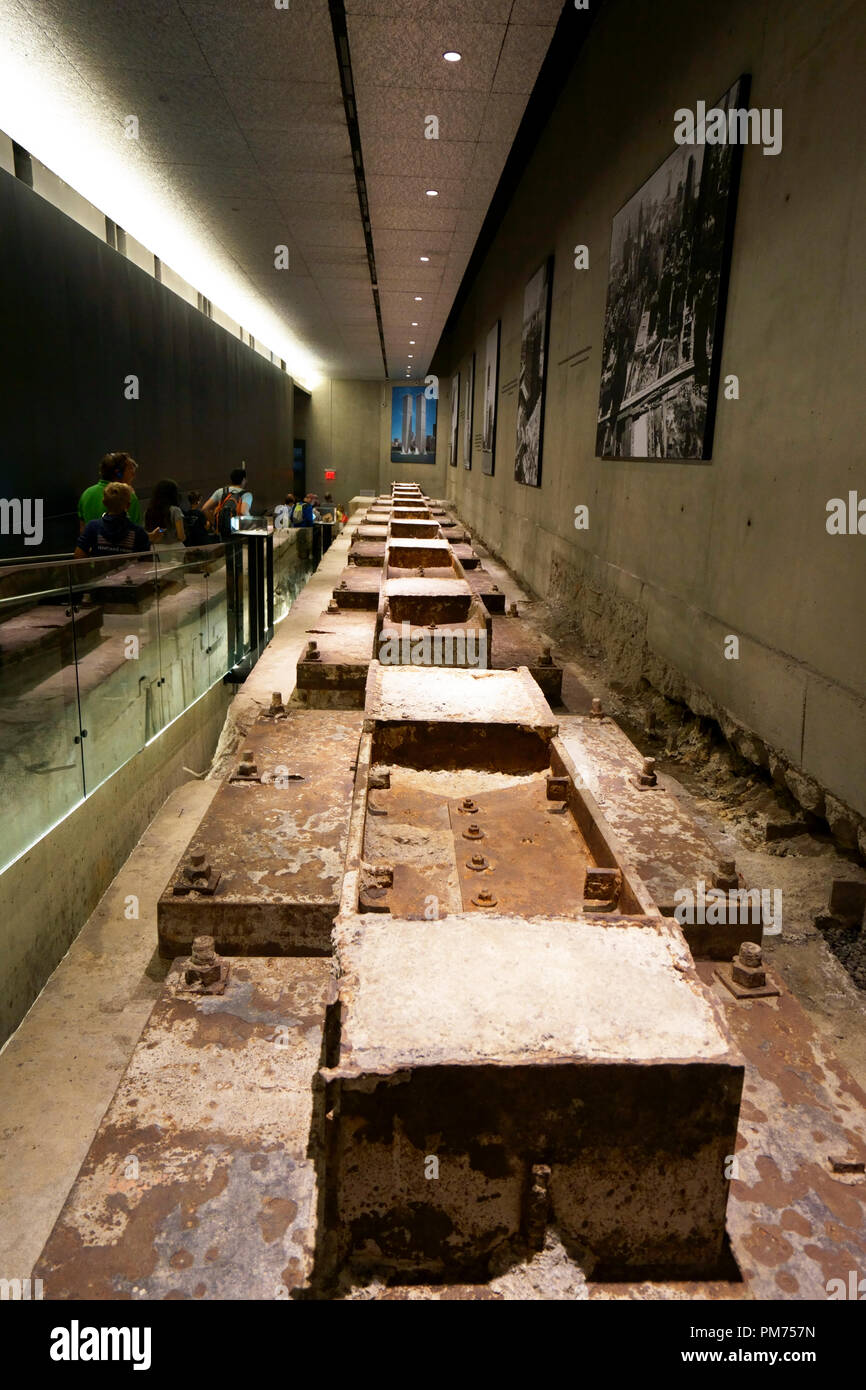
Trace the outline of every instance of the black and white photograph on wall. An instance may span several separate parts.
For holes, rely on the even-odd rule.
[[[742,146],[727,143],[679,145],[613,218],[608,293],[602,353],[602,369],[596,444],[597,456],[694,460],[711,458],[725,299]],[[724,113],[748,100],[748,77],[742,77],[714,105]]]
[[[489,476],[494,475],[495,463],[495,443],[498,395],[499,353],[500,322],[498,319],[488,333],[485,346],[483,415],[482,428],[482,473]]]
[[[451,467],[456,467],[458,460],[458,429],[459,407],[460,375],[458,371],[451,379],[451,429],[449,462]]]
[[[528,486],[541,487],[542,441],[546,367],[553,260],[551,256],[528,281],[524,295],[522,336],[517,408],[517,435],[515,465],[515,480]]]
[[[464,386],[464,408],[463,431],[464,457],[464,469],[471,469],[472,463],[472,440],[475,375],[475,354],[473,353],[468,364]]]

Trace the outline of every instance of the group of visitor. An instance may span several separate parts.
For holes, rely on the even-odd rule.
[[[100,479],[81,494],[78,506],[79,530],[74,558],[144,552],[162,544],[182,544],[190,548],[223,543],[231,539],[234,519],[252,515],[253,493],[247,488],[245,468],[232,469],[227,485],[215,490],[205,502],[195,490],[187,493],[187,506],[183,509],[178,485],[173,479],[162,479],[155,484],[144,518],[133,486],[138,465],[126,451],[107,453],[100,463]],[[320,506],[318,495],[309,492],[302,500],[289,493],[285,500],[285,514],[292,527],[305,527],[346,518],[328,493]]]

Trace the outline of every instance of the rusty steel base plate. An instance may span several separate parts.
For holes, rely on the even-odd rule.
[[[375,567],[381,568],[384,564],[386,545],[384,541],[364,541],[353,544],[348,552],[348,559],[350,564],[358,566]]]
[[[260,719],[244,738],[241,751],[252,751],[259,780],[228,780],[217,793],[157,904],[159,953],[169,957],[188,952],[196,935],[213,935],[218,952],[231,955],[326,954],[330,951],[330,926],[337,911],[342,884],[355,765],[363,717],[360,712],[292,709],[285,719]],[[189,881],[185,871],[193,854],[201,854],[220,878],[215,893],[175,895],[174,888]],[[238,776],[238,763],[229,776]]]
[[[467,570],[466,579],[473,591],[482,601],[489,612],[496,615],[505,613],[506,596],[504,592],[488,572],[479,567],[474,569]]]
[[[827,1299],[830,1279],[848,1280],[850,1270],[866,1270],[866,1180],[832,1172],[830,1157],[851,1152],[866,1157],[866,1093],[837,1060],[806,1014],[781,981],[783,993],[777,998],[738,1002],[719,983],[713,986],[730,1031],[747,1064],[728,1210],[728,1229],[732,1251],[753,1299]],[[713,980],[713,965],[701,962],[697,971],[708,984]]]
[[[778,996],[781,992],[780,987],[775,984],[769,972],[765,972],[766,978],[766,983],[760,987],[743,986],[733,979],[730,964],[725,964],[721,968],[716,967],[714,971],[715,978],[719,980],[736,999],[741,1000],[766,998]]]
[[[641,769],[642,757],[625,733],[611,718],[596,719],[579,714],[560,717],[560,738],[574,766],[576,776],[589,788],[662,913],[672,917],[680,901],[679,892],[689,890],[697,901],[700,881],[710,891],[719,862],[717,853],[698,824],[661,785],[641,790],[633,781]],[[716,924],[697,921],[680,924],[694,957],[729,960],[739,951],[742,941],[761,941],[762,924],[749,921]]]
[[[449,802],[448,807],[455,847],[455,855],[464,912],[492,910],[507,915],[583,916],[586,866],[592,863],[590,852],[570,813],[556,814],[557,804],[547,798],[546,778],[542,773],[531,781],[496,791],[482,791]],[[467,799],[477,807],[471,812],[463,808]],[[479,868],[473,862],[474,856],[485,861]]]
[[[48,1300],[209,1299],[230,1300],[285,1299],[308,1282],[313,1263],[317,1206],[314,1150],[322,1123],[314,1083],[321,1051],[331,964],[324,960],[253,959],[233,962],[223,996],[190,998],[177,989],[183,963],[174,965],[35,1269]]]
[[[553,662],[545,663],[541,661],[544,643],[533,626],[521,618],[510,616],[495,616],[493,627],[494,652],[491,664],[494,669],[513,669],[522,665],[528,667],[533,678],[551,703],[557,704],[561,702],[563,670]]]
[[[356,608],[376,610],[378,606],[382,577],[381,567],[352,564],[343,570],[339,580],[333,591],[333,597],[340,608]]]
[[[291,703],[301,703],[310,708],[362,708],[369,664],[372,657],[377,615],[370,610],[341,609],[334,613],[323,613],[312,628],[307,630],[307,637],[316,644],[315,657],[308,644],[298,661],[296,671],[297,684]],[[333,697],[345,694],[346,701],[337,706]]]
[[[460,563],[465,571],[469,571],[478,568],[480,564],[480,560],[478,555],[468,543],[462,542],[456,542],[452,544],[453,554]]]

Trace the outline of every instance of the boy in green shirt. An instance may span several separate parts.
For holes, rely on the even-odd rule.
[[[104,512],[103,495],[106,487],[113,482],[123,482],[131,488],[138,466],[134,459],[125,451],[117,451],[106,454],[100,464],[100,480],[82,493],[78,504],[79,534],[83,531],[86,524],[90,521],[100,519]],[[142,520],[140,501],[133,491],[128,513],[131,523],[141,526]]]

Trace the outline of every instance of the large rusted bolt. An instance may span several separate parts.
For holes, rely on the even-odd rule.
[[[274,713],[280,712],[284,707],[281,692],[276,691],[271,694],[271,712]]]
[[[516,617],[519,616],[519,610],[517,602],[511,602],[508,607],[509,614]]]
[[[219,981],[221,974],[221,961],[215,950],[214,936],[202,935],[194,939],[190,959],[184,973],[186,984],[210,985]]]
[[[731,977],[734,982],[745,988],[763,988],[766,984],[766,973],[762,965],[762,957],[761,948],[757,943],[749,942],[742,942],[738,955],[733,958],[731,969]]]
[[[461,804],[460,810],[465,813],[474,813],[479,809],[471,797],[465,797]]]
[[[471,840],[478,840],[484,837],[484,833],[478,825],[477,823],[471,823],[463,833],[464,837]]]
[[[600,698],[597,697],[593,697],[591,703],[590,717],[597,718],[603,718],[603,713],[602,704]]]
[[[651,757],[644,757],[641,771],[638,775],[638,783],[643,786],[654,787],[657,785],[657,776],[655,770],[655,758]]]
[[[481,889],[476,896],[472,900],[473,904],[479,907],[486,908],[492,907],[496,905],[498,900],[492,892],[488,889]]]
[[[539,659],[539,665],[548,666],[554,665],[553,664],[552,646],[546,644],[542,649],[541,655]]]
[[[197,852],[190,856],[183,876],[195,887],[204,887],[208,885],[212,871],[211,866],[207,863],[205,853]]]
[[[241,777],[254,777],[258,775],[258,770],[253,750],[247,749],[243,755],[242,760],[238,766],[237,771],[237,775]]]
[[[192,945],[191,959],[195,965],[205,967],[211,965],[216,960],[215,941],[214,936],[202,935],[195,938]]]
[[[725,890],[736,889],[739,885],[739,877],[735,862],[732,858],[720,861],[718,869],[713,878],[713,883],[715,887]]]
[[[488,867],[488,862],[484,856],[479,853],[475,853],[466,861],[467,867],[475,871],[482,871]]]

